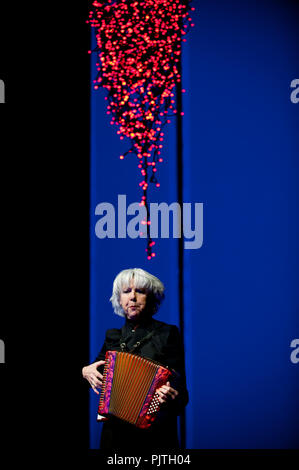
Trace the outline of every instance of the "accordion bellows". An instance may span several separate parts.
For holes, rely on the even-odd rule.
[[[157,397],[156,390],[167,382],[171,374],[169,369],[155,362],[137,355],[125,352],[113,351],[106,351],[105,362],[103,376],[103,383],[99,403],[97,421],[107,420],[110,414],[115,416],[134,425],[139,428],[148,428],[154,421],[160,408],[160,403]]]

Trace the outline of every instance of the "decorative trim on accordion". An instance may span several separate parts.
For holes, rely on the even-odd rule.
[[[158,412],[160,408],[161,404],[158,399],[158,395],[156,392],[157,389],[166,383],[168,379],[171,374],[170,370],[163,367],[158,369],[156,374],[153,380],[152,384],[140,413],[136,426],[142,428],[148,428],[152,423],[155,419]]]
[[[109,407],[110,403],[111,393],[113,378],[114,367],[116,358],[116,351],[107,351],[105,357],[105,362],[103,374],[103,384],[105,384],[102,389],[99,402],[98,413],[99,415],[108,414],[109,412]],[[103,416],[102,419],[98,419],[103,421]]]

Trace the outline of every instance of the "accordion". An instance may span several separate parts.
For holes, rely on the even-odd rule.
[[[113,415],[140,428],[149,428],[155,419],[160,408],[160,404],[156,390],[167,382],[172,373],[169,369],[153,361],[131,353],[114,351],[106,351],[105,362],[103,376],[103,383],[99,401],[97,420],[104,421],[108,419],[109,415]]]

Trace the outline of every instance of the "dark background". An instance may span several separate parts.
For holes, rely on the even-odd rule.
[[[86,2],[73,6],[61,4],[55,6],[1,5],[1,55],[0,74],[6,85],[6,104],[0,107],[2,156],[2,268],[4,272],[0,337],[6,342],[6,364],[1,367],[1,443],[5,452],[10,444],[15,448],[22,448],[28,457],[33,457],[36,448],[42,449],[47,457],[56,456],[63,450],[65,456],[89,449],[89,435],[88,388],[81,381],[81,367],[89,361],[89,209],[90,171],[89,148],[89,92],[90,88],[89,57],[86,52],[89,48],[89,29],[85,22],[89,8]],[[262,2],[265,19],[271,6],[282,8],[294,36],[293,55],[297,54],[295,33],[298,15],[298,2]],[[236,24],[248,6],[248,2],[229,2],[228,9]],[[298,68],[293,67],[289,79],[298,78]],[[271,333],[266,341],[271,344]],[[292,112],[298,111],[295,104]],[[215,79],[215,90],[219,83]],[[214,135],[210,139],[220,138]]]
[[[1,58],[0,73],[6,87],[6,103],[1,106],[1,197],[2,270],[3,276],[0,338],[5,341],[7,363],[1,366],[1,453],[8,450],[10,458],[22,457],[37,458],[36,449],[42,450],[44,456],[56,458],[63,449],[67,458],[73,452],[88,448],[88,392],[81,379],[81,368],[88,359],[89,257],[89,59],[89,31],[85,21],[89,11],[86,1],[80,5],[52,4],[38,6],[1,4]],[[70,237],[70,227],[76,228]],[[11,449],[19,449],[19,454]]]

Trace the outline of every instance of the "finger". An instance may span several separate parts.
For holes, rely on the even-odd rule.
[[[93,364],[97,367],[101,365],[105,364],[105,361],[101,360],[96,362]]]
[[[163,403],[166,402],[166,398],[164,394],[160,390],[156,390],[156,391],[158,395],[158,400],[161,402],[159,403]]]
[[[100,382],[91,380],[89,382],[91,386],[92,387],[96,389],[101,387],[102,384]]]
[[[164,398],[170,398],[175,399],[178,394],[178,392],[174,389],[171,387],[161,387],[160,391],[162,394],[163,392]]]
[[[91,380],[97,381],[98,379],[98,375],[96,373],[92,372],[90,375],[90,377],[93,379]]]
[[[163,388],[168,391],[172,393],[178,393],[174,388],[170,386],[165,386],[164,384]]]
[[[103,383],[102,382],[100,379],[99,381],[96,375],[93,375],[92,378],[93,384],[97,386],[99,386]]]
[[[174,390],[171,386],[168,391],[168,394],[173,398],[175,398],[178,394],[178,393],[175,389]]]
[[[92,389],[95,393],[99,395],[99,393],[97,389],[92,385],[91,384]]]
[[[165,398],[167,394],[167,391],[163,390],[164,389],[160,389],[157,391],[160,397],[161,396],[163,398]]]
[[[174,398],[176,397],[169,391],[165,392],[161,392],[163,393],[163,396],[165,399]]]
[[[90,379],[90,383],[94,386],[98,388],[99,387],[102,385],[102,382],[97,379],[95,375],[92,375]]]
[[[157,398],[160,404],[166,403],[166,400],[162,397],[159,395],[158,398]]]

